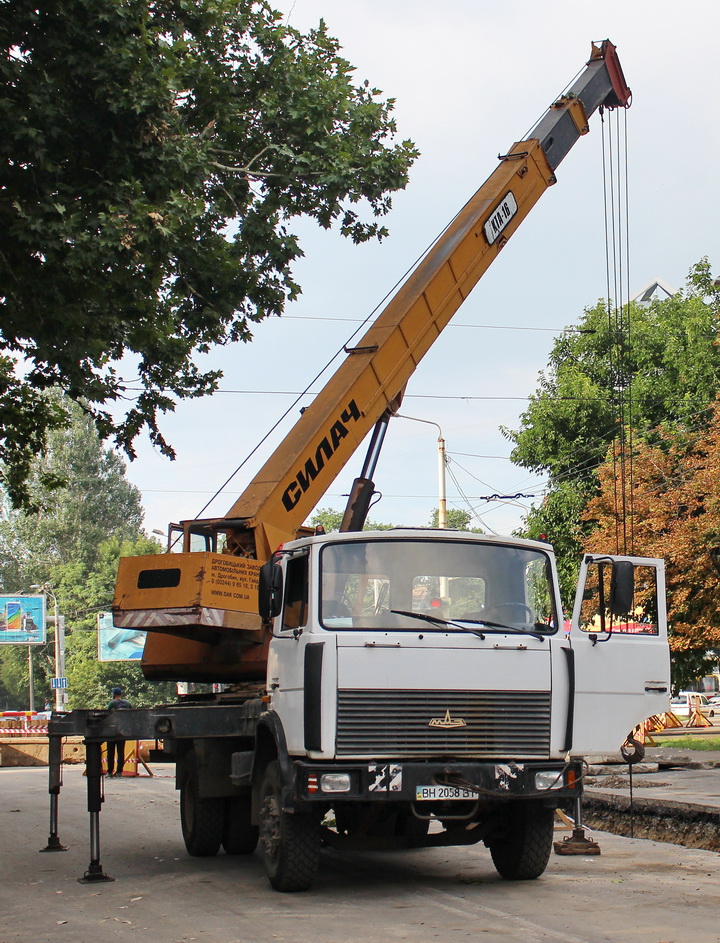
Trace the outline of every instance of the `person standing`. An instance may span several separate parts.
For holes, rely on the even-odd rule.
[[[125,740],[113,740],[107,742],[107,770],[108,776],[116,778],[122,777],[125,760]],[[108,703],[107,708],[110,711],[121,709],[130,709],[131,705],[127,700],[123,698],[123,693],[121,687],[114,687],[112,690],[112,700]]]

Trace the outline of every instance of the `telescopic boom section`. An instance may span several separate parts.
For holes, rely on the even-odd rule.
[[[592,47],[591,59],[568,92],[551,106],[526,139],[516,143],[501,157],[497,169],[460,211],[359,342],[311,404],[223,519],[183,522],[185,553],[159,557],[125,558],[121,562],[114,604],[115,625],[156,630],[164,636],[149,635],[143,663],[148,676],[192,678],[188,667],[196,661],[216,661],[209,651],[228,629],[252,630],[259,628],[253,588],[258,561],[267,560],[279,545],[302,534],[304,521],[380,418],[395,411],[409,378],[446,325],[547,188],[556,182],[555,170],[579,137],[588,132],[588,118],[599,108],[628,107],[631,98],[613,44],[608,40]],[[243,560],[233,556],[232,537],[252,539],[255,560]],[[168,653],[168,634],[186,650],[183,655]],[[222,677],[222,667],[220,673],[196,671],[196,680]],[[216,534],[226,532],[225,554],[220,555]],[[203,538],[205,553],[190,552],[198,536]]]

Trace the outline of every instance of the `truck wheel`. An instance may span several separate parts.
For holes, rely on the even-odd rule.
[[[282,811],[281,782],[280,768],[277,761],[273,761],[267,766],[261,790],[260,831],[260,850],[266,872],[272,887],[279,891],[288,892],[307,890],[312,884],[319,864],[321,844],[321,827],[318,818],[306,812],[287,813]]]
[[[537,878],[543,873],[547,866],[552,847],[554,823],[554,810],[546,807],[539,802],[529,800],[510,802],[505,808],[502,826],[489,842],[489,846],[493,862],[499,874],[507,880],[528,880]]]
[[[258,841],[259,827],[251,824],[251,800],[249,796],[245,797],[226,799],[224,829],[222,839],[222,846],[228,855],[250,854],[254,851]]]
[[[191,856],[202,857],[217,855],[223,837],[224,813],[224,800],[215,798],[201,798],[199,794],[199,780],[196,757],[194,751],[189,751],[185,760],[180,793],[181,827],[186,849]]]

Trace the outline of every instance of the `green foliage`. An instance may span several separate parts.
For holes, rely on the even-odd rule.
[[[556,554],[558,573],[563,607],[566,612],[570,612],[573,605],[580,561],[583,548],[582,541],[593,525],[583,519],[583,513],[588,500],[594,489],[584,488],[575,482],[560,482],[547,495],[542,504],[531,509],[526,516],[522,530],[516,535],[537,540],[547,540],[552,546]]]
[[[338,532],[343,518],[343,512],[328,507],[326,508],[318,508],[310,518],[309,525],[313,527],[321,526],[327,533]]]
[[[694,735],[664,737],[655,735],[654,739],[656,747],[668,749],[702,751],[715,751],[720,750],[720,737],[703,735],[693,736]]]
[[[565,333],[554,345],[549,366],[517,432],[505,432],[514,443],[513,460],[549,477],[549,490],[543,504],[529,513],[522,533],[535,538],[544,533],[556,549],[565,606],[569,608],[581,552],[629,552],[665,559],[673,688],[689,688],[716,663],[718,582],[707,551],[720,543],[719,504],[717,493],[719,412],[715,402],[720,379],[720,287],[714,283],[706,258],[691,269],[685,291],[647,307],[633,305],[620,326],[602,304],[585,312],[578,331]]]
[[[69,707],[74,708],[102,708],[110,700],[112,687],[117,685],[123,688],[126,698],[135,706],[156,704],[175,697],[175,686],[171,683],[161,684],[145,681],[139,664],[132,662],[98,662],[97,613],[110,608],[120,557],[158,553],[160,549],[158,542],[139,534],[135,539],[109,538],[98,546],[97,559],[90,565],[80,561],[56,566],[54,570],[55,588],[58,598],[63,600],[63,610],[67,615],[69,631],[66,641],[66,674],[68,678]]]
[[[639,434],[648,435],[661,424],[676,424],[695,429],[704,423],[720,382],[720,347],[717,343],[717,328],[720,315],[720,290],[713,282],[706,258],[692,268],[685,291],[647,306],[630,304],[629,329],[619,338],[614,318],[609,316],[604,302],[584,312],[577,329],[567,331],[555,341],[547,371],[540,376],[540,384],[521,420],[519,431],[502,430],[515,445],[512,461],[536,472],[549,473],[553,485],[565,479],[595,485],[597,467],[604,461],[607,449],[618,434],[622,418],[618,409],[617,387],[631,384],[631,415],[625,417]]]
[[[112,600],[119,556],[160,552],[160,545],[140,532],[142,513],[139,490],[125,479],[122,459],[101,444],[93,424],[78,407],[66,406],[70,418],[67,428],[50,433],[48,453],[33,464],[28,485],[45,511],[30,513],[11,510],[6,499],[0,527],[0,591],[6,594],[29,592],[33,584],[50,584],[57,600],[60,613],[66,616],[66,641],[70,702],[75,707],[104,706],[97,699],[100,690],[105,698],[118,675],[137,699],[159,699],[174,693],[171,685],[151,695],[152,687],[141,678],[139,665],[97,664],[96,612],[109,608]],[[0,698],[16,709],[28,708],[28,652],[24,646],[0,647]],[[46,645],[33,647],[34,683],[37,707],[52,697],[50,679],[55,675],[54,654],[55,629],[51,624]],[[41,487],[45,473],[60,476],[67,484],[49,494]],[[48,596],[50,615],[54,607]]]
[[[45,400],[41,392],[57,386],[83,405],[104,438],[111,437],[132,456],[134,438],[144,429],[163,454],[173,454],[158,427],[160,413],[173,409],[176,399],[201,395],[215,389],[219,373],[198,368],[193,355],[231,341],[250,341],[252,324],[281,310],[299,291],[291,266],[303,253],[290,224],[295,217],[308,217],[358,242],[385,235],[379,219],[390,210],[390,193],[405,186],[416,151],[411,142],[394,143],[393,103],[367,82],[352,84],[352,68],[322,23],[305,35],[284,24],[281,15],[261,0],[80,0],[46,4],[17,0],[3,6],[0,22],[0,350],[0,459],[5,487],[14,504],[33,504],[25,482],[31,456],[40,452],[46,432],[64,426],[63,404]],[[134,382],[122,378],[136,370]]]
[[[622,429],[637,440],[658,441],[660,427],[687,432],[704,428],[712,417],[710,408],[720,382],[720,346],[717,342],[717,329],[720,318],[720,288],[714,284],[706,258],[690,270],[685,291],[647,306],[632,304],[624,316],[624,331],[620,334],[616,316],[601,303],[585,311],[576,329],[569,330],[556,340],[545,372],[516,431],[502,430],[515,446],[510,458],[517,464],[548,477],[549,491],[542,505],[529,513],[522,534],[534,537],[544,533],[556,548],[564,595],[570,600],[583,541],[592,528],[592,521],[583,520],[583,510],[598,488],[598,471]],[[624,388],[624,409],[620,409],[619,388]]]
[[[692,690],[699,679],[712,673],[717,664],[717,656],[714,650],[709,650],[705,647],[696,647],[683,650],[672,649],[671,653],[672,681],[673,692],[684,690]]]
[[[318,508],[310,518],[310,526],[314,527],[321,525],[324,529],[326,533],[338,532],[345,512],[332,509],[333,508]],[[379,523],[369,520],[365,522],[364,530],[388,530],[393,528],[397,525]]]
[[[132,556],[159,553],[161,549],[157,541],[142,534],[132,538],[111,537],[101,543],[98,548],[97,559],[90,564],[78,561],[56,566],[53,572],[54,585],[58,599],[62,599],[65,612],[73,615],[73,628],[82,631],[95,631],[97,611],[109,609],[112,601],[119,560],[121,556]]]
[[[160,683],[147,681],[143,676],[140,665],[132,661],[116,662],[98,662],[97,657],[97,632],[77,629],[68,640],[66,659],[70,708],[104,708],[111,699],[113,686],[121,687],[125,697],[133,707],[150,706],[177,700],[175,684],[171,682]]]
[[[473,515],[468,511],[460,509],[448,508],[446,512],[447,525],[447,529],[466,531],[477,533],[483,533],[482,528],[470,528],[469,525]],[[439,510],[437,507],[433,512],[428,526],[434,528],[438,528],[439,524]]]
[[[126,479],[124,463],[116,453],[102,446],[92,423],[79,408],[53,395],[53,402],[60,402],[68,417],[65,427],[49,433],[46,454],[34,462],[27,483],[35,503],[44,507],[42,511],[27,513],[13,510],[7,497],[0,497],[0,587],[6,592],[28,591],[30,584],[56,581],[55,568],[78,563],[88,570],[99,560],[101,542],[111,536],[137,536],[143,517],[139,490]],[[48,477],[65,483],[49,492],[43,485]]]
[[[309,522],[311,526],[323,525],[326,533],[339,531],[344,512],[333,509],[329,508],[318,508],[311,517]],[[482,533],[481,528],[468,528],[471,518],[471,513],[463,509],[447,509],[447,529],[465,530],[475,533]],[[395,524],[386,524],[368,520],[363,529],[368,530],[389,530],[403,525]],[[435,508],[428,526],[438,528],[439,509]]]
[[[97,548],[97,560],[91,564],[79,560],[54,566],[52,586],[58,600],[59,612],[66,616],[66,675],[68,679],[69,707],[74,708],[103,707],[108,700],[113,686],[121,685],[131,703],[139,705],[151,704],[175,698],[174,684],[160,684],[145,681],[139,664],[131,662],[112,662],[102,663],[98,661],[97,613],[111,606],[119,557],[160,552],[158,542],[141,535],[134,539],[109,538]],[[28,681],[27,652],[24,646],[10,646],[0,651],[0,679],[5,690],[5,697],[14,709],[26,709],[28,705]],[[52,698],[51,679],[55,674],[54,655],[55,628],[50,626],[46,645],[35,647],[33,653],[36,708]]]
[[[30,653],[25,646],[3,646],[0,650],[0,709],[11,710],[29,710],[29,681],[28,658],[32,656],[34,674],[38,666],[38,656],[34,646]],[[44,677],[43,679],[43,694],[44,692]]]

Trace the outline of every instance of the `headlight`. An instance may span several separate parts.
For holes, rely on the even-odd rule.
[[[555,770],[553,771],[543,771],[535,773],[535,788],[539,791],[543,791],[562,788],[564,785],[564,777],[562,771]]]
[[[330,772],[321,774],[320,779],[320,790],[324,793],[344,793],[351,791],[351,777],[349,773],[345,772]]]

